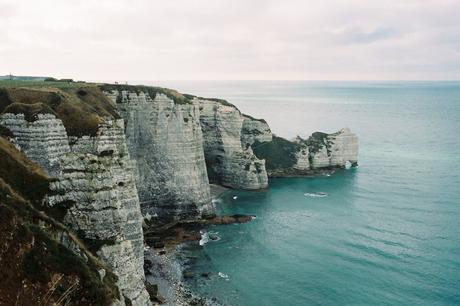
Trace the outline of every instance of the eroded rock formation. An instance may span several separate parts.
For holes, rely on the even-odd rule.
[[[24,114],[19,114],[5,113],[0,116],[0,125],[7,127],[13,133],[16,144],[27,156],[48,172],[49,176],[56,177],[59,173],[59,158],[64,154],[70,151],[68,143],[67,134],[62,121],[57,119],[54,115],[48,114],[37,114],[37,121],[26,121]]]
[[[153,222],[161,218],[162,222],[168,220],[182,220],[193,219],[214,214],[214,208],[211,202],[210,192],[202,144],[203,140],[199,119],[199,113],[198,106],[191,103],[175,101],[162,93],[151,94],[147,92],[136,91],[134,86],[131,90],[113,90],[106,93],[117,105],[119,111],[126,123],[126,137],[131,156],[136,160],[138,172],[137,183],[142,210],[145,216]]]
[[[356,167],[358,160],[358,139],[356,135],[352,133],[347,127],[337,132],[332,134],[318,133],[314,133],[310,138],[305,141],[300,141],[308,146],[310,151],[310,165],[312,169],[327,167],[345,167],[347,162]]]
[[[272,141],[268,143],[262,144],[256,140],[253,146],[255,153],[258,157],[266,159],[267,171],[270,176],[291,176],[312,175],[323,169],[343,168],[347,166],[347,162],[351,166],[357,166],[358,160],[358,138],[347,127],[335,133],[329,134],[318,132],[314,133],[307,139],[303,139],[298,137],[292,141],[290,141],[280,137],[274,136]]]
[[[70,137],[70,144],[64,140],[67,139],[61,120],[50,114],[39,114],[33,122],[25,122],[23,114],[13,114],[7,113],[0,116],[0,123],[12,132],[14,141],[18,147],[57,179],[49,186],[53,194],[47,198],[48,206],[62,208],[62,221],[72,229],[92,247],[94,252],[109,266],[118,277],[117,284],[125,300],[135,305],[149,305],[149,297],[144,285],[142,219],[137,192],[133,176],[133,168],[124,137],[124,127],[123,120],[107,120],[100,124],[96,136]]]
[[[234,106],[222,100],[209,100],[195,97],[194,102],[199,105],[200,111],[200,120],[203,133],[206,163],[210,180],[231,188],[253,190],[262,189],[268,187],[268,179],[265,167],[265,161],[256,157],[253,153],[251,145],[257,140],[261,142],[271,140],[271,132],[266,122],[242,115],[240,111]]]

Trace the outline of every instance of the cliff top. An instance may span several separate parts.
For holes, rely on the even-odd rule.
[[[115,90],[119,92],[123,91],[139,93],[142,92],[150,96],[153,101],[158,93],[166,95],[167,97],[171,99],[177,104],[192,104],[191,100],[187,96],[180,93],[175,90],[167,88],[151,86],[139,85],[110,84],[98,84],[98,87],[103,91],[111,92]],[[117,100],[117,103],[122,101]],[[118,99],[121,99],[120,95]]]
[[[26,121],[33,121],[37,119],[37,113],[50,113],[62,120],[69,136],[95,135],[97,131],[98,125],[102,122],[103,118],[119,118],[115,106],[101,91],[95,84],[75,82],[55,82],[33,81],[16,81],[4,80],[0,82],[0,113],[24,113]]]

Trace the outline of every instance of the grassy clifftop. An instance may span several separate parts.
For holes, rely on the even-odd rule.
[[[177,104],[192,104],[190,97],[187,96],[180,93],[175,90],[161,87],[148,86],[142,85],[133,85],[111,84],[99,84],[98,86],[102,91],[106,91],[110,92],[114,90],[121,92],[121,91],[125,91],[138,93],[143,92],[149,95],[151,99],[155,98],[157,94],[163,94],[174,101]]]
[[[51,82],[0,81],[0,113],[8,112],[13,113],[24,113],[27,121],[35,121],[38,113],[50,113],[61,119],[69,136],[95,135],[98,127],[103,118],[119,118],[115,106],[101,91],[95,84],[79,83]]]

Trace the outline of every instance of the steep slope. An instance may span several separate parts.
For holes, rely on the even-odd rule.
[[[231,188],[253,190],[262,189],[268,187],[268,179],[265,167],[265,161],[257,158],[253,153],[251,146],[254,141],[264,141],[271,140],[271,132],[266,122],[242,115],[240,111],[233,105],[223,100],[202,98],[194,97],[193,102],[199,105],[201,127],[203,131],[204,143],[204,149],[209,178],[213,182],[218,183]]]
[[[0,124],[8,128],[13,142],[33,160],[40,164],[48,173],[57,179],[50,184],[53,194],[47,197],[47,207],[59,209],[62,221],[71,228],[90,245],[92,250],[109,266],[118,277],[117,284],[125,301],[133,305],[149,305],[149,297],[144,286],[142,218],[134,178],[133,168],[124,137],[124,123],[114,111],[112,103],[95,86],[86,86],[81,88],[73,87],[69,89],[47,88],[0,88],[3,93],[0,103],[5,107],[0,117]],[[80,116],[90,116],[91,120],[81,119],[76,122],[71,120],[75,114],[67,112],[72,109]],[[35,109],[38,100],[43,106],[36,112],[30,112]],[[56,96],[60,97],[59,104],[54,104]],[[54,110],[43,115],[42,110]],[[94,128],[93,123],[98,123]]]
[[[136,160],[138,172],[137,183],[143,214],[150,218],[150,223],[162,223],[175,220],[190,220],[214,214],[214,208],[211,203],[210,192],[202,144],[203,140],[199,120],[198,106],[194,105],[185,97],[174,91],[160,88],[140,86],[103,85],[102,89],[117,105],[118,109],[126,124],[126,136],[129,150],[132,157]]]
[[[63,225],[34,207],[42,208],[40,203],[47,192],[50,180],[42,170],[4,138],[0,137],[0,292],[0,305],[49,305],[57,303],[72,305],[110,305],[117,304],[118,290],[115,284],[116,276],[107,269],[99,260],[92,255],[82,242]],[[47,212],[53,214],[52,210]]]

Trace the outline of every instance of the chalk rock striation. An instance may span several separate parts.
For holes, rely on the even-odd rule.
[[[256,119],[248,115],[243,115],[244,118],[241,133],[241,141],[244,147],[246,144],[252,145],[256,140],[260,143],[268,142],[272,141],[272,134],[270,128],[265,120],[261,119]]]
[[[218,183],[228,187],[239,189],[254,190],[266,188],[268,185],[268,178],[265,166],[265,161],[256,157],[253,153],[251,145],[256,141],[263,142],[271,140],[271,132],[265,121],[261,120],[257,120],[248,116],[244,116],[235,106],[223,100],[198,98],[195,97],[193,101],[199,105],[201,127],[203,132],[205,157],[210,181]]]
[[[178,100],[159,92],[152,92],[153,88],[145,88],[144,92],[134,86],[123,89],[112,88],[105,92],[117,105],[118,111],[125,120],[126,126],[126,136],[129,150],[131,155],[137,164],[137,185],[143,214],[153,223],[177,220],[189,220],[214,215],[214,209],[211,199],[202,143],[203,139],[199,119],[199,113],[198,106],[186,100]]]
[[[149,296],[144,286],[142,217],[133,174],[133,164],[130,158],[124,135],[124,124],[122,119],[115,120],[107,119],[100,124],[96,136],[67,137],[62,121],[51,114],[38,114],[33,122],[26,121],[23,114],[4,113],[0,117],[1,125],[9,129],[17,146],[32,160],[44,168],[48,173],[56,178],[49,186],[53,193],[46,200],[48,206],[61,208],[63,222],[76,232],[118,277],[117,285],[123,296],[121,304],[142,305],[150,305]]]
[[[304,143],[310,148],[310,165],[312,169],[327,167],[345,167],[348,161],[353,166],[357,166],[358,160],[358,139],[356,135],[351,132],[349,128],[344,128],[335,133],[327,134],[318,132],[314,133],[305,141],[300,141],[300,143]]]
[[[24,114],[19,114],[5,113],[0,116],[0,124],[8,128],[14,135],[15,144],[32,160],[48,172],[49,176],[56,177],[59,173],[59,158],[64,154],[70,151],[68,143],[67,134],[61,120],[57,119],[54,115],[48,114],[38,114],[36,121],[26,121]]]

